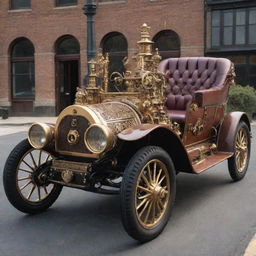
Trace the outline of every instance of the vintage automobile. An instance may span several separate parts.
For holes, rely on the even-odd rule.
[[[93,192],[109,194],[120,194],[122,223],[128,234],[138,241],[145,242],[153,239],[161,233],[168,221],[175,201],[176,185],[176,175],[180,172],[198,174],[227,159],[229,172],[234,181],[240,180],[245,176],[250,156],[250,123],[246,114],[241,112],[225,113],[229,86],[233,83],[234,71],[232,63],[228,59],[203,57],[177,58],[166,59],[160,63],[161,58],[157,50],[153,52],[153,43],[150,39],[149,28],[145,23],[141,28],[141,38],[138,42],[138,53],[130,63],[126,57],[123,62],[126,70],[123,74],[116,72],[109,74],[109,55],[98,54],[96,59],[89,62],[89,71],[87,88],[78,88],[75,104],[68,107],[61,112],[55,124],[33,123],[28,132],[28,138],[20,142],[9,155],[5,165],[3,178],[5,191],[10,203],[20,211],[31,214],[42,212],[53,204],[61,192],[63,186],[71,187]],[[108,88],[111,83],[117,90],[110,93]]]

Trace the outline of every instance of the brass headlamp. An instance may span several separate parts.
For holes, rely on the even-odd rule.
[[[89,126],[85,133],[84,137],[84,141],[88,149],[93,153],[99,154],[109,150],[114,147],[115,142],[116,138],[114,134],[110,128],[106,126],[98,124],[94,124],[90,126]]]
[[[54,127],[50,125],[42,123],[33,123],[29,129],[28,134],[28,139],[32,147],[36,148],[37,149],[41,149],[51,142],[52,141],[54,134]]]

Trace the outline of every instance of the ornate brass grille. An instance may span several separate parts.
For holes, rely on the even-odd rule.
[[[58,126],[56,142],[56,149],[57,151],[66,152],[72,152],[76,153],[89,154],[91,153],[87,148],[84,142],[84,134],[86,130],[89,126],[90,125],[87,119],[82,116],[75,116],[69,115],[64,117],[61,121],[59,126]],[[77,142],[75,143],[71,143],[72,139],[70,135],[77,136],[77,137],[73,139]]]

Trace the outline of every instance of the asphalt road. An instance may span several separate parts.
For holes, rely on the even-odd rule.
[[[122,226],[120,215],[119,197],[100,195],[68,188],[65,188],[56,203],[47,211],[41,214],[32,216],[26,215],[18,211],[10,205],[6,198],[3,190],[2,171],[7,156],[15,144],[27,135],[23,132],[0,136],[0,172],[1,176],[0,183],[0,256],[27,256],[32,255],[36,256],[55,255],[69,256],[88,255],[133,255],[199,256],[237,256],[242,254],[251,238],[256,231],[256,199],[255,140],[253,138],[251,159],[248,172],[244,180],[237,183],[232,182],[229,176],[226,161],[200,175],[179,174],[177,178],[177,199],[172,216],[164,232],[156,239],[146,244],[139,244],[127,235]],[[256,136],[256,127],[252,127],[255,138]]]

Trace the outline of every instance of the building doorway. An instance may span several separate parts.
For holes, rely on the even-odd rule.
[[[63,109],[72,104],[74,104],[76,91],[76,88],[79,87],[80,67],[80,47],[78,41],[74,37],[70,36],[65,36],[58,40],[56,46],[56,106],[56,111],[58,115]]]
[[[63,61],[58,61],[58,70],[57,68],[58,76],[58,97],[59,95],[58,104],[58,113],[68,106],[74,103],[76,91],[76,87],[78,87],[79,81],[79,61],[77,60],[65,60]]]

